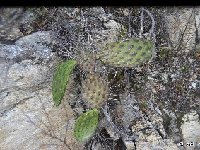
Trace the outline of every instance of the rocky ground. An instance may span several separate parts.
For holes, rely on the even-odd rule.
[[[129,150],[152,150],[161,149],[166,150],[177,149],[200,149],[200,67],[199,63],[200,57],[199,38],[200,32],[200,8],[146,8],[142,17],[140,8],[107,8],[97,7],[93,8],[43,8],[39,9],[11,8],[0,8],[0,15],[0,128],[0,150],[25,149],[35,150],[42,149],[71,149],[76,150],[87,149],[100,150],[104,149]],[[53,104],[51,90],[52,77],[58,63],[63,59],[73,58],[77,60],[81,57],[80,53],[90,51],[98,51],[107,43],[130,35],[136,37],[152,38],[155,43],[155,54],[150,62],[136,68],[126,69],[118,69],[96,64],[97,72],[102,73],[112,79],[109,84],[110,90],[107,102],[101,109],[101,120],[95,135],[85,143],[78,143],[73,136],[73,127],[75,120],[81,113],[86,111],[88,107],[80,95],[81,86],[79,78],[84,74],[80,67],[76,67],[73,77],[76,82],[70,91],[72,96],[65,95],[61,105],[57,108]],[[143,17],[144,27],[141,33],[141,19]],[[118,29],[122,30],[119,35]]]

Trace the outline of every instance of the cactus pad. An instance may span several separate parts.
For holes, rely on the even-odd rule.
[[[75,123],[74,134],[75,138],[79,141],[83,142],[89,139],[94,133],[97,127],[98,123],[99,111],[96,109],[94,109],[89,111],[85,113],[84,112],[81,116],[80,115],[77,119]]]
[[[86,52],[81,54],[81,58],[79,58],[78,62],[81,68],[82,69],[90,73],[93,73],[94,72],[95,64],[95,55],[92,53]]]
[[[68,60],[68,61],[62,63],[58,65],[57,69],[53,77],[52,90],[53,100],[56,106],[58,106],[60,104],[65,92],[66,86],[66,85],[68,82],[71,74],[73,70],[75,65],[76,65],[76,61],[72,60]]]
[[[128,39],[130,40],[116,42],[108,43],[102,51],[101,51],[97,54],[97,58],[101,60],[102,62],[111,66],[118,67],[134,67],[139,65],[142,64],[148,60],[150,60],[152,56],[153,43],[151,41],[144,39]]]
[[[107,83],[103,78],[96,74],[88,74],[88,76],[86,80],[84,81],[82,85],[83,85],[83,98],[88,101],[91,106],[96,108],[100,108],[103,102],[107,100],[107,94],[108,88]]]

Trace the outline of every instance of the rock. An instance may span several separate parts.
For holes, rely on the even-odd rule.
[[[175,150],[179,150],[180,149],[176,146],[171,139],[163,139],[165,140],[154,139],[155,137],[148,137],[150,138],[145,141],[142,141],[136,142],[136,149],[141,150],[173,150],[171,149]],[[151,139],[152,138],[153,138],[153,140],[152,142]]]
[[[198,43],[196,44],[199,44],[200,43],[199,39],[200,41],[200,11],[199,7],[196,7],[195,10],[196,16],[195,14],[196,27],[197,31],[197,35]]]
[[[120,33],[120,30],[124,29],[123,25],[120,24],[113,20],[109,20],[109,21],[103,23],[106,28],[107,29],[101,30],[102,33],[101,38],[105,39],[104,41],[102,40],[99,44],[98,40],[99,42],[99,37],[96,36],[97,38],[95,42],[97,43],[97,47],[101,50],[107,43],[114,42],[118,40],[118,37]],[[104,18],[106,18],[105,16]],[[108,20],[108,17],[107,18]]]
[[[9,93],[1,102],[1,105],[0,110],[2,110],[6,108],[8,108],[25,98],[31,96],[33,91],[37,90],[38,88],[42,88],[42,86],[46,86],[45,85],[44,81],[50,82],[51,74],[50,75],[48,71],[51,70],[47,67],[49,66],[35,65],[31,64],[31,61],[29,60],[25,60],[18,64],[14,64],[10,66],[6,74],[6,77],[5,77],[1,79],[5,80],[0,82],[3,83],[1,87],[1,91],[2,91]]]
[[[47,46],[51,44],[51,39],[50,32],[46,31],[42,31],[44,32],[37,32],[27,36],[21,38],[15,42],[15,45],[10,45],[0,44],[0,50],[1,48],[0,54],[0,58],[10,60],[17,62],[19,62],[26,59],[34,59],[34,62],[37,63],[41,60],[44,64],[47,61],[51,61],[53,54],[52,56],[51,49]]]
[[[18,28],[21,20],[21,18],[23,14],[23,9],[21,8],[0,8],[0,39],[1,39],[0,43],[8,43],[6,44],[12,43],[17,39],[20,37],[24,36],[23,35]]]
[[[71,148],[72,149],[82,149],[81,143],[78,144],[73,137],[73,127],[75,120],[74,113],[68,103],[64,102],[58,107],[54,107],[51,92],[51,87],[53,72],[59,60],[51,51],[44,43],[50,41],[48,32],[39,32],[22,38],[17,41],[15,45],[1,45],[4,49],[0,52],[2,60],[0,63],[1,70],[0,79],[0,127],[1,125],[0,134],[0,150],[23,149],[63,149]],[[15,58],[22,60],[16,63]],[[30,59],[33,55],[37,59]],[[37,63],[39,58],[42,63]],[[41,42],[44,42],[42,45]]]
[[[125,143],[127,150],[135,150],[135,143],[131,141],[127,141],[123,142]]]
[[[165,150],[172,150],[170,149],[178,150],[178,148],[176,144],[175,143],[174,144],[172,139],[163,139],[163,138],[159,132],[158,132],[154,126],[152,129],[152,126],[150,122],[145,122],[141,120],[142,121],[138,121],[137,124],[132,128],[136,131],[135,132],[139,134],[139,137],[135,143],[136,147],[136,149],[141,150],[145,149],[146,150],[158,149]]]
[[[188,52],[194,49],[195,47],[195,40],[196,36],[195,34],[196,30],[195,23],[195,16],[194,9],[192,8],[182,8],[178,9],[169,9],[171,10],[170,12],[165,14],[165,18],[167,31],[169,34],[169,38],[172,45],[171,46],[176,49],[180,47],[182,51]]]
[[[199,149],[200,147],[200,128],[199,115],[195,112],[197,111],[191,111],[190,113],[183,115],[185,116],[181,119],[184,121],[182,125],[181,126],[182,135],[183,139],[183,144],[186,150],[193,149]]]
[[[146,115],[142,114],[144,115],[138,120],[134,122],[136,123],[132,126],[132,132],[139,136],[138,137],[135,142],[136,148],[136,149],[143,150],[143,149],[148,150],[157,149],[168,150],[172,149],[179,150],[175,142],[174,144],[174,139],[168,138],[164,128],[162,115],[163,115],[159,108],[155,106],[156,102],[148,100],[149,105],[147,109],[146,107]],[[145,116],[147,115],[148,117]]]
[[[109,20],[109,21],[104,23],[104,26],[109,29],[120,29],[120,24],[113,20]]]
[[[123,126],[127,128],[128,128],[134,120],[142,116],[141,115],[139,112],[139,108],[136,106],[134,105],[138,102],[135,100],[135,96],[130,94],[129,92],[128,94],[124,96],[121,100],[122,106],[121,105],[123,112],[122,118]]]
[[[172,139],[169,139],[165,138],[165,131],[161,128],[163,128],[161,122],[162,122],[162,118],[157,116],[158,117],[154,117],[157,115],[155,114],[151,117],[151,122],[142,120],[138,121],[137,124],[132,127],[132,130],[138,134],[139,136],[139,138],[135,141],[136,149],[141,150],[145,149],[146,150],[158,149],[163,150],[172,150],[170,149],[178,150],[178,148],[176,144],[174,143]],[[160,124],[157,126],[155,125]]]
[[[0,58],[10,60],[12,59],[13,60],[17,58],[17,56],[19,56],[23,51],[19,46],[13,45],[9,45],[1,44],[0,47],[1,51],[0,52]]]
[[[42,59],[44,63],[45,61],[50,60],[50,59],[52,55],[51,50],[51,49],[47,46],[51,44],[51,39],[50,32],[48,31],[44,31],[40,32],[41,31],[34,33],[30,35],[26,36],[22,38],[21,38],[15,42],[15,45],[19,46],[19,47],[24,49],[24,54],[29,55],[37,60]]]

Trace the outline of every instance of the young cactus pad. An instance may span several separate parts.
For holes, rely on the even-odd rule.
[[[77,140],[83,142],[88,140],[94,133],[97,127],[98,123],[99,115],[99,111],[97,109],[93,109],[89,111],[88,111],[77,118],[76,123],[75,121],[74,135]]]
[[[142,39],[128,39],[130,40],[116,42],[108,43],[102,51],[99,51],[101,52],[97,54],[97,58],[101,60],[102,62],[111,66],[118,67],[134,67],[139,65],[151,59],[152,55],[153,44],[150,40]]]
[[[103,102],[107,100],[107,96],[108,88],[106,80],[104,79],[100,76],[96,74],[88,74],[88,75],[87,79],[83,82],[82,87],[83,85],[83,98],[88,101],[91,106],[96,108],[100,108]]]
[[[66,86],[66,85],[68,82],[71,74],[76,64],[76,61],[72,60],[68,60],[68,61],[62,63],[58,65],[57,69],[53,77],[52,90],[53,100],[56,106],[58,106],[60,104],[65,92]]]

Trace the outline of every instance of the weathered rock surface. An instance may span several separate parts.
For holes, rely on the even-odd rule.
[[[171,9],[171,11],[170,12],[166,14],[166,22],[167,30],[169,34],[169,41],[172,47],[176,49],[179,48],[184,51],[187,52],[188,52],[194,49],[195,48],[196,36],[195,31],[196,33],[195,13],[194,8],[182,8],[178,9]]]
[[[183,119],[182,117],[183,123],[181,126],[183,141],[182,141],[184,146],[186,150],[199,149],[200,147],[200,126],[199,115],[195,112],[197,111],[192,111],[189,113],[184,115]]]
[[[195,10],[195,17],[196,25],[196,29],[197,33],[196,31],[197,40],[198,44],[197,42],[198,45],[200,41],[199,42],[200,38],[200,11],[199,7],[196,7]]]
[[[51,61],[52,57],[51,49],[47,46],[51,44],[51,39],[50,32],[46,31],[47,32],[43,31],[44,32],[39,32],[23,37],[16,41],[14,45],[9,45],[1,44],[0,47],[1,49],[0,54],[0,58],[5,60],[5,59],[19,62],[23,60],[30,59],[34,59],[34,62],[37,63],[41,60],[44,64],[47,61]]]
[[[1,8],[0,11],[0,39],[1,39],[0,43],[8,43],[6,44],[12,43],[18,38],[23,36],[19,29],[19,26],[23,12],[23,9],[21,8]]]
[[[82,149],[77,147],[72,134],[72,129],[74,122],[73,112],[67,103],[55,108],[53,104],[51,92],[51,84],[53,72],[57,63],[59,60],[46,45],[50,41],[48,32],[38,32],[18,40],[15,45],[1,45],[0,52],[1,61],[0,64],[1,68],[0,87],[0,135],[0,150],[25,149],[68,149],[69,145],[73,149]],[[21,61],[16,61],[17,57]],[[38,59],[40,59],[40,63],[38,63]]]

